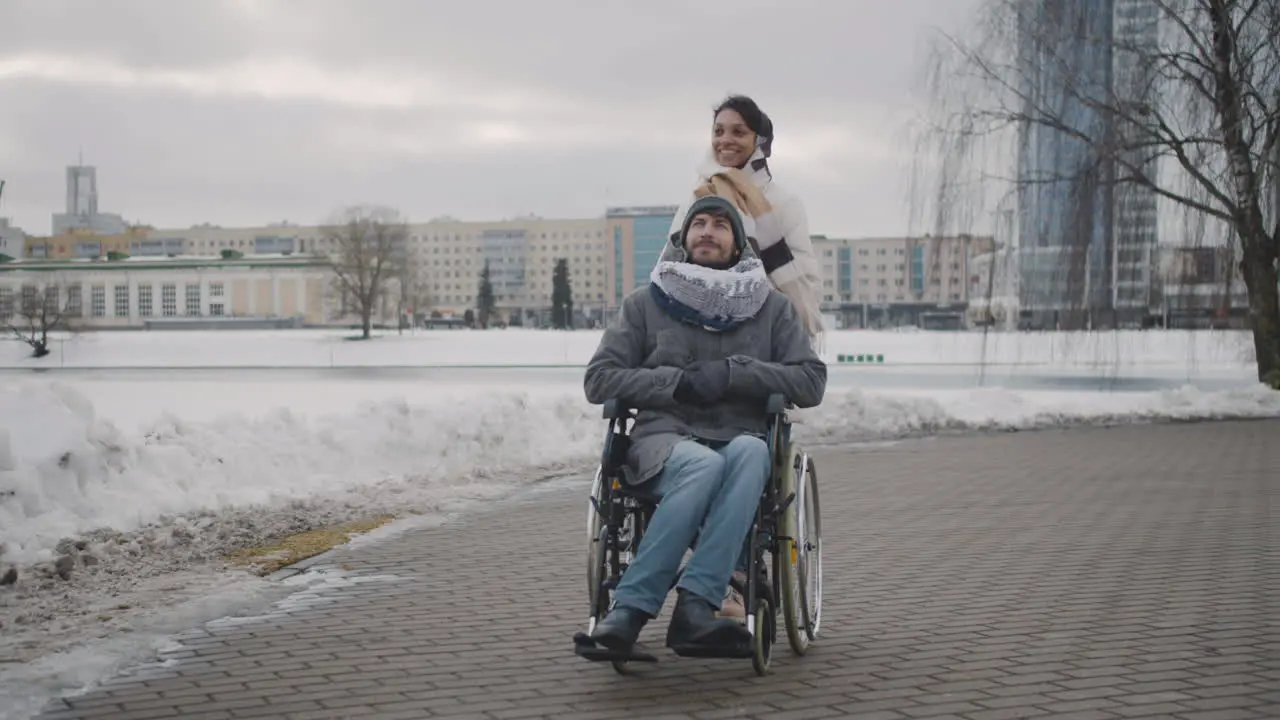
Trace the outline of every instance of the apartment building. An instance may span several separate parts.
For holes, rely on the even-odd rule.
[[[131,227],[120,232],[105,234],[86,228],[78,228],[50,236],[28,236],[23,239],[24,246],[22,258],[56,260],[105,258],[112,254],[133,255],[150,255],[183,254],[180,245],[162,243],[157,244],[149,238],[147,228]]]
[[[476,305],[481,273],[487,261],[496,302],[495,323],[537,325],[549,320],[552,272],[558,258],[568,262],[576,313],[581,319],[600,318],[613,305],[611,252],[603,218],[573,219],[551,219],[529,216],[500,221],[468,222],[446,217],[409,225],[406,251],[408,270],[421,291],[413,311],[416,316],[461,317]],[[229,249],[249,255],[270,254],[332,255],[341,245],[320,226],[278,225],[232,229],[206,225],[183,229],[151,230],[151,239],[160,239],[190,255],[215,255]]]
[[[864,328],[915,325],[928,328],[961,327],[969,298],[971,258],[994,249],[993,238],[963,235],[950,237],[835,239],[816,235],[812,241],[822,268],[823,287],[822,304],[824,312],[835,315],[837,327]]]
[[[177,254],[199,256],[219,256],[225,249],[249,255],[304,253],[322,235],[319,226],[304,226],[282,223],[255,227],[227,228],[209,224],[203,224],[184,229],[151,229],[148,234],[149,239],[175,249]]]
[[[428,292],[431,312],[457,317],[476,306],[481,273],[487,261],[499,321],[511,324],[532,325],[545,324],[549,319],[553,270],[558,259],[567,260],[576,314],[586,317],[600,316],[612,300],[607,291],[611,284],[609,250],[602,219],[550,219],[530,217],[494,222],[469,222],[442,220],[410,226],[410,256]],[[331,250],[321,246],[322,253]]]

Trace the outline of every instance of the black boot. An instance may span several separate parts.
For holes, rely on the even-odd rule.
[[[605,618],[598,622],[590,636],[591,640],[599,645],[615,651],[626,651],[631,649],[649,618],[647,614],[637,609],[619,606],[610,611]]]
[[[738,620],[727,618],[717,618],[715,614],[719,606],[682,588],[679,592],[677,603],[667,633],[666,644],[679,655],[702,657],[737,657],[751,652],[751,634]]]

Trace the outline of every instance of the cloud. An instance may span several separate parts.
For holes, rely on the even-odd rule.
[[[537,105],[559,105],[563,102],[522,91],[506,90],[484,93],[420,76],[408,77],[384,68],[350,69],[331,68],[297,57],[275,57],[257,58],[198,69],[168,69],[137,67],[107,58],[42,55],[26,55],[0,59],[0,81],[25,80],[129,90],[169,91],[210,99],[253,97],[276,101],[312,101],[350,107],[387,108],[422,108],[463,107],[501,112],[514,112]]]
[[[0,16],[7,40],[0,54],[0,166],[7,181],[3,209],[31,232],[48,232],[48,216],[62,205],[63,169],[81,150],[98,169],[102,208],[136,219],[180,227],[206,220],[232,226],[284,219],[311,223],[348,201],[387,201],[416,218],[444,214],[476,219],[534,212],[545,216],[598,215],[606,204],[675,203],[686,191],[705,148],[713,104],[730,91],[752,93],[772,116],[778,131],[774,161],[778,177],[804,196],[815,233],[884,235],[904,229],[900,176],[909,166],[909,150],[896,134],[915,104],[909,88],[914,47],[924,24],[974,0],[900,0],[894,3],[749,0],[726,6],[680,0],[629,0],[433,3],[416,0],[225,0],[189,3],[161,0],[5,0]]]

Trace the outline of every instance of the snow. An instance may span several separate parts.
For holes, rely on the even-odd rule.
[[[438,388],[419,403],[391,400],[353,404],[343,411],[309,413],[281,406],[256,417],[229,415],[206,421],[189,421],[169,411],[133,431],[97,416],[86,394],[61,382],[25,381],[0,390],[0,457],[11,456],[11,467],[0,472],[0,488],[13,494],[0,502],[0,537],[6,562],[29,563],[52,559],[58,541],[103,528],[127,532],[171,515],[260,505],[281,507],[292,502],[364,492],[384,482],[410,482],[423,492],[450,495],[461,486],[492,476],[502,483],[528,469],[555,471],[596,453],[599,441],[598,414],[566,388],[479,392],[463,385]],[[318,382],[306,391],[322,399],[332,388]]]
[[[195,387],[189,383],[167,383],[161,397],[186,404],[181,410],[166,411],[132,428],[96,413],[91,386],[37,380],[17,382],[0,391],[0,493],[0,541],[5,562],[24,564],[52,560],[59,541],[104,529],[127,533],[157,522],[174,523],[183,514],[262,506],[279,508],[297,502],[325,499],[368,504],[387,493],[412,493],[423,503],[468,493],[501,491],[530,475],[584,469],[598,454],[603,424],[597,409],[584,402],[579,384],[549,384],[529,388],[462,385],[403,387],[387,384],[382,399],[359,401],[361,393],[332,382],[292,385],[296,399],[310,398],[310,405],[261,405],[257,414],[248,411],[252,394],[228,392],[229,383]],[[798,413],[800,440],[829,443],[955,430],[1020,429],[1079,423],[1114,422],[1168,418],[1280,416],[1280,395],[1258,388],[1216,393],[1184,389],[1145,393],[1019,392],[996,388],[942,391],[833,389],[820,407]],[[200,401],[220,402],[230,395],[247,411],[197,418]],[[128,418],[129,395],[116,395],[117,418]]]
[[[370,342],[351,341],[351,330],[104,331],[57,338],[45,359],[32,359],[25,344],[0,342],[0,368],[153,368],[200,367],[223,368],[527,366],[585,365],[599,343],[600,331],[549,331],[508,329],[483,331],[439,330],[398,333],[383,331]],[[1176,368],[1190,371],[1247,367],[1253,360],[1252,342],[1248,333],[1237,331],[1128,331],[1085,333],[1009,333],[854,331],[831,331],[825,337],[824,360],[835,364],[841,355],[882,355],[886,366],[1018,366],[1028,370],[1045,367],[1070,368]]]
[[[385,514],[406,518],[354,542],[390,542],[407,527],[432,523],[545,478],[587,473],[597,461],[605,423],[582,396],[581,368],[597,345],[599,332],[422,331],[355,343],[332,331],[119,332],[78,335],[54,345],[55,355],[34,362],[19,343],[0,343],[0,367],[58,367],[49,373],[8,372],[0,389],[0,572],[17,565],[21,580],[0,593],[0,659],[20,662],[0,665],[0,707],[35,710],[37,694],[63,693],[157,648],[167,633],[228,615],[271,615],[260,606],[288,590],[228,567],[227,552],[304,530]],[[885,354],[884,367],[834,365],[823,406],[797,413],[796,439],[811,445],[882,440],[945,432],[1026,429],[1082,424],[1280,416],[1280,394],[1263,389],[1253,380],[1248,336],[1238,333],[1148,333],[997,335],[966,333],[831,332],[826,355]],[[1162,378],[1167,389],[1138,392],[1073,391],[972,387],[975,372],[1002,378]],[[75,558],[70,581],[50,571],[59,556]],[[1206,392],[1188,381],[1222,379],[1230,389]],[[317,601],[318,590],[290,602]]]

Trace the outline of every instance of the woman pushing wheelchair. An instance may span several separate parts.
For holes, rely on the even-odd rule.
[[[618,403],[636,411],[619,468],[618,490],[647,498],[654,504],[635,555],[615,585],[607,611],[574,639],[580,656],[623,663],[636,658],[635,644],[644,626],[657,616],[673,585],[678,597],[666,634],[666,645],[682,656],[741,657],[751,652],[755,626],[742,622],[726,600],[733,577],[743,589],[763,506],[775,477],[777,444],[770,434],[781,409],[767,406],[776,396],[799,408],[818,406],[824,395],[828,370],[814,348],[820,328],[812,252],[800,205],[773,185],[767,165],[773,127],[752,101],[735,96],[716,110],[711,159],[699,186],[677,216],[671,236],[647,284],[624,299],[619,316],[605,332],[585,374],[584,391],[591,404]],[[682,571],[681,562],[690,546],[694,552]],[[802,239],[792,235],[798,218]],[[785,511],[776,501],[770,511]]]

